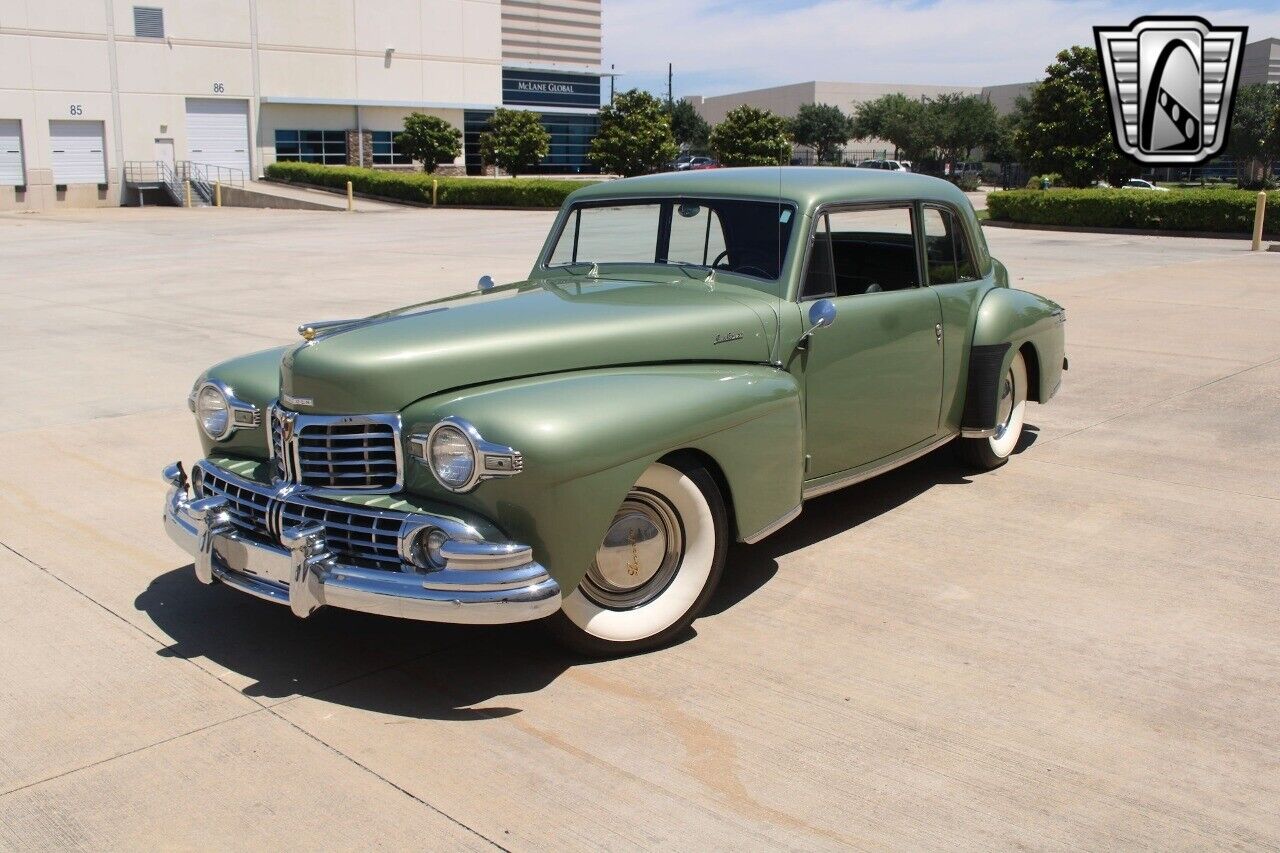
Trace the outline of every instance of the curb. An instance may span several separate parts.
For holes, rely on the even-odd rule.
[[[444,205],[432,205],[428,203],[376,195],[360,192],[353,192],[353,197],[395,205],[438,210],[449,209],[528,211],[557,211],[560,207],[525,206]],[[298,181],[289,181],[263,177],[258,180],[283,186],[293,186],[335,194],[345,198],[346,194],[344,189]]]
[[[988,219],[981,221],[982,226],[1026,230],[1050,231],[1147,236],[1162,236],[1211,239],[1229,239],[1252,240],[1252,233],[1245,232],[1186,231],[1157,229],[1121,228],[1040,224]],[[1280,240],[1280,234],[1263,234],[1263,240]]]

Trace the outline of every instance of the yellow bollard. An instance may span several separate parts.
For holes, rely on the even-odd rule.
[[[1260,191],[1257,196],[1257,202],[1255,212],[1252,243],[1252,251],[1259,251],[1261,247],[1265,216],[1266,200],[1266,191]]]
[[[352,181],[346,181],[347,201],[347,212],[353,212],[354,206],[353,185]]]
[[[185,190],[185,207],[190,208],[192,207],[192,197],[191,184],[190,180],[184,180]]]
[[[215,206],[220,208],[222,205],[222,197],[220,181],[215,181]]]
[[[433,179],[432,184],[432,205],[434,208],[437,204],[438,183],[438,179]]]

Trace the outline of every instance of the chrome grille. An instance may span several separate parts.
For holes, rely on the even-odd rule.
[[[229,503],[228,509],[233,524],[241,532],[255,539],[271,539],[269,520],[269,508],[270,498],[268,494],[234,483],[213,473],[203,466],[198,466],[194,486],[198,497],[225,497]]]
[[[324,527],[326,545],[342,562],[378,568],[399,570],[402,562],[398,550],[398,541],[403,517],[370,510],[356,510],[343,507],[327,507],[286,502],[281,515],[281,527],[285,528],[307,522],[319,523]]]
[[[271,445],[276,479],[313,487],[337,490],[391,492],[397,490],[401,483],[401,456],[399,438],[399,417],[394,415],[325,416],[303,415],[273,407]]]
[[[327,548],[344,564],[398,571],[404,566],[398,548],[401,525],[423,517],[405,513],[314,501],[299,494],[291,495],[279,488],[221,476],[208,466],[198,464],[193,478],[197,497],[226,497],[232,522],[239,533],[252,540],[279,545],[279,532],[286,528],[304,523],[317,523],[324,527]]]

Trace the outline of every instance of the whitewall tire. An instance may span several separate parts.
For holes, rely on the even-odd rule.
[[[565,600],[554,622],[559,637],[576,650],[595,655],[627,654],[663,645],[685,629],[701,611],[717,585],[725,558],[727,521],[723,500],[714,479],[700,466],[679,467],[658,462],[646,469],[618,510],[585,577]]]
[[[1009,368],[1001,378],[997,391],[997,406],[996,431],[990,437],[963,439],[959,443],[961,452],[966,462],[981,470],[989,470],[1004,464],[1016,449],[1023,430],[1028,393],[1028,377],[1025,359],[1019,351],[1014,356]]]

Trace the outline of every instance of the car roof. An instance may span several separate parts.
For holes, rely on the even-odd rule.
[[[569,198],[570,202],[606,199],[693,195],[722,196],[784,200],[794,202],[801,211],[810,211],[824,204],[866,200],[934,200],[958,205],[962,210],[970,209],[965,194],[950,182],[916,173],[831,167],[743,167],[691,172],[669,172],[597,183],[575,191]]]

